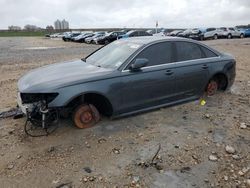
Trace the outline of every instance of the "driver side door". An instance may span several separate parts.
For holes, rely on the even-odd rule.
[[[171,102],[175,96],[175,71],[174,69],[175,63],[173,63],[173,52],[172,54],[173,44],[170,42],[162,42],[160,43],[154,44],[145,48],[137,55],[134,58],[124,71],[122,71],[122,101],[122,113],[137,111],[160,105]],[[129,70],[129,66],[138,58],[145,58],[149,61],[147,66],[144,67],[137,71],[133,71]]]

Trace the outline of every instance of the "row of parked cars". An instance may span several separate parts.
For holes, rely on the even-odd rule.
[[[199,29],[199,28],[183,30],[175,30],[167,34],[169,36],[175,36],[189,38],[197,40],[215,39],[222,38],[229,38],[227,39],[236,38],[240,38],[249,37],[250,35],[250,29],[241,29],[230,27],[222,27],[218,28],[213,28]]]
[[[135,37],[138,36],[151,36],[153,35],[145,31],[132,30],[127,32],[125,31],[120,31],[106,32],[102,31],[96,32],[79,32],[69,33],[65,34],[62,38],[66,43],[66,41],[79,42],[84,42],[90,44],[107,44],[121,38]]]
[[[175,30],[171,32],[167,32],[163,29],[157,30],[136,30],[124,31],[126,30],[108,32],[104,31],[93,32],[89,31],[81,32],[76,32],[78,31],[72,32],[58,33],[47,36],[55,39],[59,37],[66,42],[70,41],[83,43],[84,42],[90,44],[98,44],[105,45],[114,41],[121,38],[125,38],[143,36],[175,36],[194,39],[197,40],[215,39],[222,38],[227,38],[229,39],[237,37],[239,38],[250,37],[250,29],[241,29],[229,27],[222,27],[220,28],[212,28],[200,29],[198,28],[182,30]]]

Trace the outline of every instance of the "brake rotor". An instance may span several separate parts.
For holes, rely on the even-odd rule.
[[[73,116],[73,120],[75,124],[75,126],[82,129],[84,128],[88,128],[94,126],[100,119],[100,115],[98,111],[95,106],[94,106],[90,104],[89,105],[85,104],[84,105],[80,105],[75,111]]]
[[[207,95],[210,96],[214,95],[217,91],[218,89],[218,83],[216,81],[212,80],[213,81],[210,81],[207,87],[206,92],[207,90]]]

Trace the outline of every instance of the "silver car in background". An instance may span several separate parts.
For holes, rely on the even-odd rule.
[[[244,38],[244,32],[236,28],[228,27],[230,28],[224,27],[219,28],[220,32],[219,33],[219,37],[222,38],[226,38],[230,39],[235,37],[240,38]]]
[[[219,29],[215,28],[207,28],[204,32],[204,39],[216,39],[214,40],[218,39],[219,33],[220,32]]]

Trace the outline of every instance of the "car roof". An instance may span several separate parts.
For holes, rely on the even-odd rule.
[[[220,55],[222,54],[218,51],[198,41],[192,39],[180,37],[162,36],[143,36],[139,37],[133,37],[118,39],[124,41],[125,41],[129,43],[133,43],[140,44],[143,46],[152,44],[160,42],[169,41],[174,41],[191,42],[205,47],[209,49],[218,55]]]
[[[159,36],[143,36],[139,37],[133,37],[121,39],[119,40],[126,40],[128,42],[142,44],[146,44],[144,45],[156,42],[167,41],[191,41],[195,43],[197,43],[197,42],[191,39],[184,38],[178,37],[171,37],[161,36],[163,37]]]

